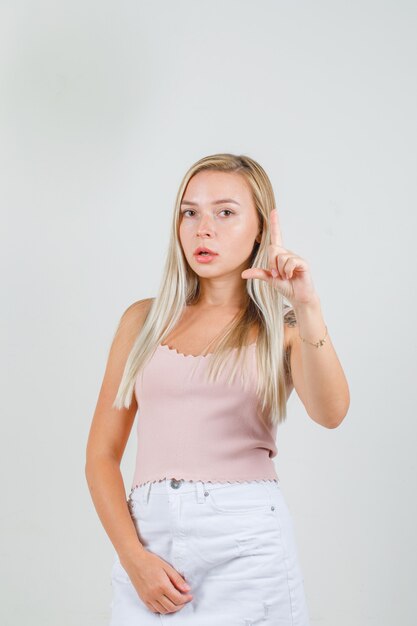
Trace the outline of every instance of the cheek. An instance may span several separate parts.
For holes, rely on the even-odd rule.
[[[254,242],[256,236],[256,232],[249,228],[247,224],[236,224],[227,234],[228,241],[234,244],[235,248],[243,253],[249,252],[252,250]]]
[[[191,236],[195,229],[194,225],[189,221],[185,221],[180,224],[179,229],[179,236],[185,239],[186,238],[190,236]]]
[[[183,244],[185,244],[189,238],[189,228],[185,227],[187,226],[180,225],[178,233],[180,241]]]

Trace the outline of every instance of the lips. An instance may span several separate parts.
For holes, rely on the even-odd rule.
[[[208,254],[213,256],[218,254],[217,253],[205,247],[199,247],[194,251],[194,255],[198,255],[202,252],[206,252]]]

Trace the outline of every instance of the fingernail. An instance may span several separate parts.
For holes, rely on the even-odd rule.
[[[276,278],[278,275],[278,273],[276,269],[272,269],[271,272],[274,278]]]

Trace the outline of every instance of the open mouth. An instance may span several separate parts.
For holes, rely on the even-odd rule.
[[[213,253],[205,251],[201,251],[194,255],[196,259],[198,258],[201,262],[206,263],[213,262],[217,255],[218,257],[217,253]]]
[[[204,245],[199,245],[197,246],[196,246],[193,252],[193,253],[196,257],[201,256],[201,257],[206,256],[217,256],[217,253]]]

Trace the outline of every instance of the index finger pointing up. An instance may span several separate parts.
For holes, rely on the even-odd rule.
[[[273,209],[270,214],[270,220],[271,242],[272,245],[282,246],[282,238],[277,209]]]

